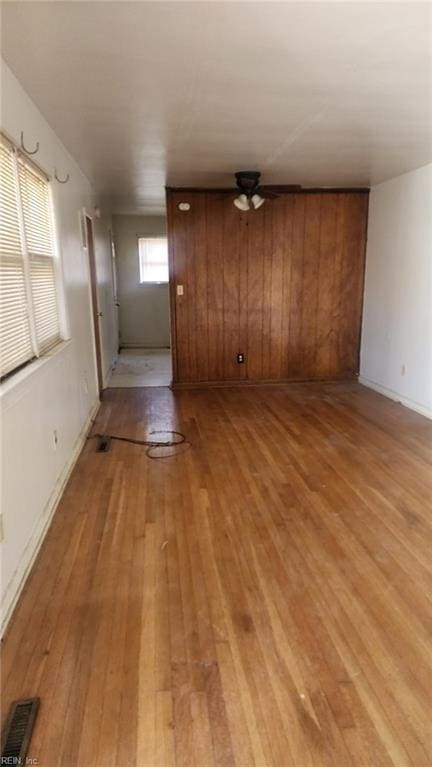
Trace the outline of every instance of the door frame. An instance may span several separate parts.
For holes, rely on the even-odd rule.
[[[112,282],[112,294],[114,307],[117,338],[117,354],[120,354],[119,318],[119,308],[120,306],[118,292],[118,282],[117,259],[116,245],[113,231],[111,227],[108,231],[110,245]]]
[[[166,188],[166,209],[167,231],[168,258],[169,276],[169,302],[170,324],[170,338],[172,371],[172,384],[177,383],[178,379],[177,331],[177,276],[176,269],[173,231],[174,215],[174,203],[173,196]]]
[[[102,353],[101,337],[99,319],[103,316],[99,308],[97,285],[97,277],[94,238],[93,218],[84,208],[82,212],[83,228],[83,234],[84,248],[86,252],[89,272],[89,279],[92,319],[93,319],[93,334],[94,350],[95,368],[99,399],[101,399],[104,387],[103,380]]]

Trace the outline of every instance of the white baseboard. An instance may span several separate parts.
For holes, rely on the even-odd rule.
[[[361,384],[376,391],[381,394],[426,417],[427,418],[432,419],[432,410],[410,399],[387,387],[359,375],[358,382]]]
[[[22,591],[30,571],[36,558],[63,493],[64,489],[84,445],[92,421],[100,406],[100,402],[97,402],[90,412],[80,433],[73,450],[71,456],[57,482],[45,507],[34,528],[21,557],[19,566],[8,585],[2,600],[1,617],[1,636],[3,636]]]
[[[168,350],[171,348],[169,344],[167,345],[159,345],[144,343],[123,343],[119,344],[121,349],[134,349],[157,350]]]

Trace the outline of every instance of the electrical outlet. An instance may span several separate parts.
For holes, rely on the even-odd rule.
[[[58,442],[58,433],[56,429],[54,429],[53,432],[53,436],[54,450],[58,449],[57,448]]]
[[[83,386],[85,394],[88,395],[88,383],[86,377],[84,376],[83,382]]]
[[[403,364],[401,366],[401,376],[405,376],[406,374],[406,366],[407,365]]]
[[[245,359],[245,357],[244,353],[238,353],[237,356],[237,363],[241,364],[244,363]]]

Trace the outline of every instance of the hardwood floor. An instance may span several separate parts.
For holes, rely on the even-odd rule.
[[[432,659],[431,655],[432,423],[357,384],[311,385],[207,390],[129,389],[107,391],[94,430],[143,438],[148,430],[173,428],[183,430],[193,445],[174,459],[150,460],[140,446],[116,441],[108,454],[95,453],[95,441],[89,441],[76,466],[6,636],[3,651],[4,710],[17,697],[41,695],[41,708],[29,754],[43,766],[255,767],[430,767],[432,762],[431,723]]]

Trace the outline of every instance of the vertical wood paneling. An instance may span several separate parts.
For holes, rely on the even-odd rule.
[[[183,303],[186,307],[187,317],[187,325],[189,356],[189,367],[188,380],[193,381],[199,380],[198,369],[198,358],[197,351],[201,355],[202,349],[197,349],[197,342],[199,331],[196,321],[197,319],[198,289],[196,275],[196,263],[198,258],[202,258],[205,251],[205,241],[200,245],[196,240],[196,231],[201,222],[202,208],[202,196],[198,199],[193,201],[195,213],[194,217],[188,216],[184,216],[186,236],[186,274],[185,285],[187,285],[187,292]],[[197,254],[197,247],[199,251]]]
[[[282,197],[284,204],[277,217],[274,229],[278,247],[281,251],[282,265],[282,293],[280,339],[281,359],[280,372],[275,378],[288,379],[290,372],[290,362],[291,352],[290,341],[291,319],[291,284],[294,255],[293,239],[294,235],[294,215],[296,198],[293,194]]]
[[[322,201],[325,214],[321,216],[320,229],[320,244],[319,273],[318,277],[319,285],[317,309],[316,356],[316,367],[323,377],[331,378],[333,374],[332,361],[332,348],[334,344],[335,335],[333,329],[332,307],[335,296],[335,249],[337,225],[337,195],[328,194]]]
[[[275,267],[274,261],[273,240],[273,207],[264,205],[260,210],[264,218],[259,224],[263,229],[262,243],[263,253],[263,271],[262,294],[263,299],[262,314],[262,356],[261,377],[264,379],[270,379],[271,361],[272,331],[271,333],[272,315],[276,308],[273,298],[272,290],[273,274]]]
[[[357,372],[361,315],[368,195],[352,192],[282,194],[256,211],[240,212],[232,205],[232,197],[216,193],[168,191],[168,226],[171,266],[172,325],[175,367],[174,381],[180,383],[256,380],[309,380],[353,377]],[[192,208],[186,212],[179,211],[178,202],[189,202]],[[184,296],[176,296],[176,284],[184,284]],[[245,365],[236,363],[239,351],[246,355]]]
[[[224,219],[224,199],[213,199],[212,195],[206,195],[207,266],[208,276],[207,289],[208,311],[208,327],[206,341],[208,348],[208,380],[223,380],[224,374],[223,360],[224,356],[223,320],[224,310],[223,254],[223,227],[221,223]]]
[[[344,252],[345,204],[345,195],[342,194],[337,197],[336,228],[336,235],[334,247],[333,272],[334,273],[333,286],[333,298],[331,314],[332,319],[333,341],[331,351],[331,360],[332,358],[331,371],[333,376],[337,376],[341,366],[340,334],[340,330],[343,319],[343,286],[342,271]]]
[[[341,325],[340,349],[343,357],[343,364],[342,371],[347,373],[356,367],[357,362],[361,316],[364,270],[364,256],[366,232],[366,227],[365,223],[367,211],[364,199],[359,196],[352,198],[345,194],[345,205],[346,217],[345,221],[344,254],[342,277],[342,287],[344,299],[344,310]]]
[[[247,215],[242,215],[239,220],[240,222],[240,234],[239,247],[240,251],[239,270],[239,323],[238,352],[246,353],[246,361],[242,364],[237,364],[238,372],[238,376],[240,380],[248,379],[249,374],[248,367],[248,356],[247,352],[248,344],[248,269],[247,261],[248,243],[248,219]],[[232,207],[232,202],[229,198],[226,203]]]
[[[248,341],[247,356],[247,367],[248,377],[253,380],[263,378],[264,326],[264,303],[267,298],[266,293],[268,289],[265,278],[264,239],[265,229],[264,225],[265,217],[264,206],[256,211],[253,216],[248,216],[246,223],[248,228],[247,253],[247,273],[248,277],[247,312]],[[272,265],[268,265],[268,273]]]
[[[190,328],[190,333],[195,342],[196,380],[204,381],[208,379],[209,360],[208,305],[208,238],[206,228],[207,217],[206,212],[206,195],[203,195],[193,203],[197,210],[196,220],[193,228],[194,258],[195,301],[196,311],[194,320],[196,325]]]
[[[305,226],[305,217],[306,195],[296,195],[294,199],[292,245],[291,260],[291,268],[289,288],[289,300],[284,308],[289,316],[289,328],[287,340],[288,356],[287,378],[299,378],[304,375],[303,364],[303,354],[301,338],[302,326],[303,282],[304,260]]]
[[[240,308],[239,296],[240,284],[239,264],[240,252],[240,236],[241,216],[233,205],[224,205],[224,220],[220,222],[223,227],[223,276],[224,298],[223,321],[224,355],[223,362],[224,380],[239,379],[240,371],[236,359],[239,350]]]
[[[289,315],[284,310],[284,265],[286,260],[288,268],[290,263],[289,242],[287,242],[289,223],[286,210],[288,198],[284,196],[274,200],[273,204],[266,209],[266,231],[269,245],[266,241],[266,253],[270,252],[271,259],[270,280],[270,286],[267,301],[270,311],[268,332],[269,340],[269,348],[268,367],[262,372],[270,380],[276,380],[284,376],[282,370],[285,345],[284,341],[283,324],[284,317]]]
[[[317,314],[319,283],[320,234],[321,204],[321,194],[305,195],[304,241],[303,246],[303,280],[300,298],[301,306],[301,348],[302,358],[301,375],[308,379],[316,378],[317,324]]]

